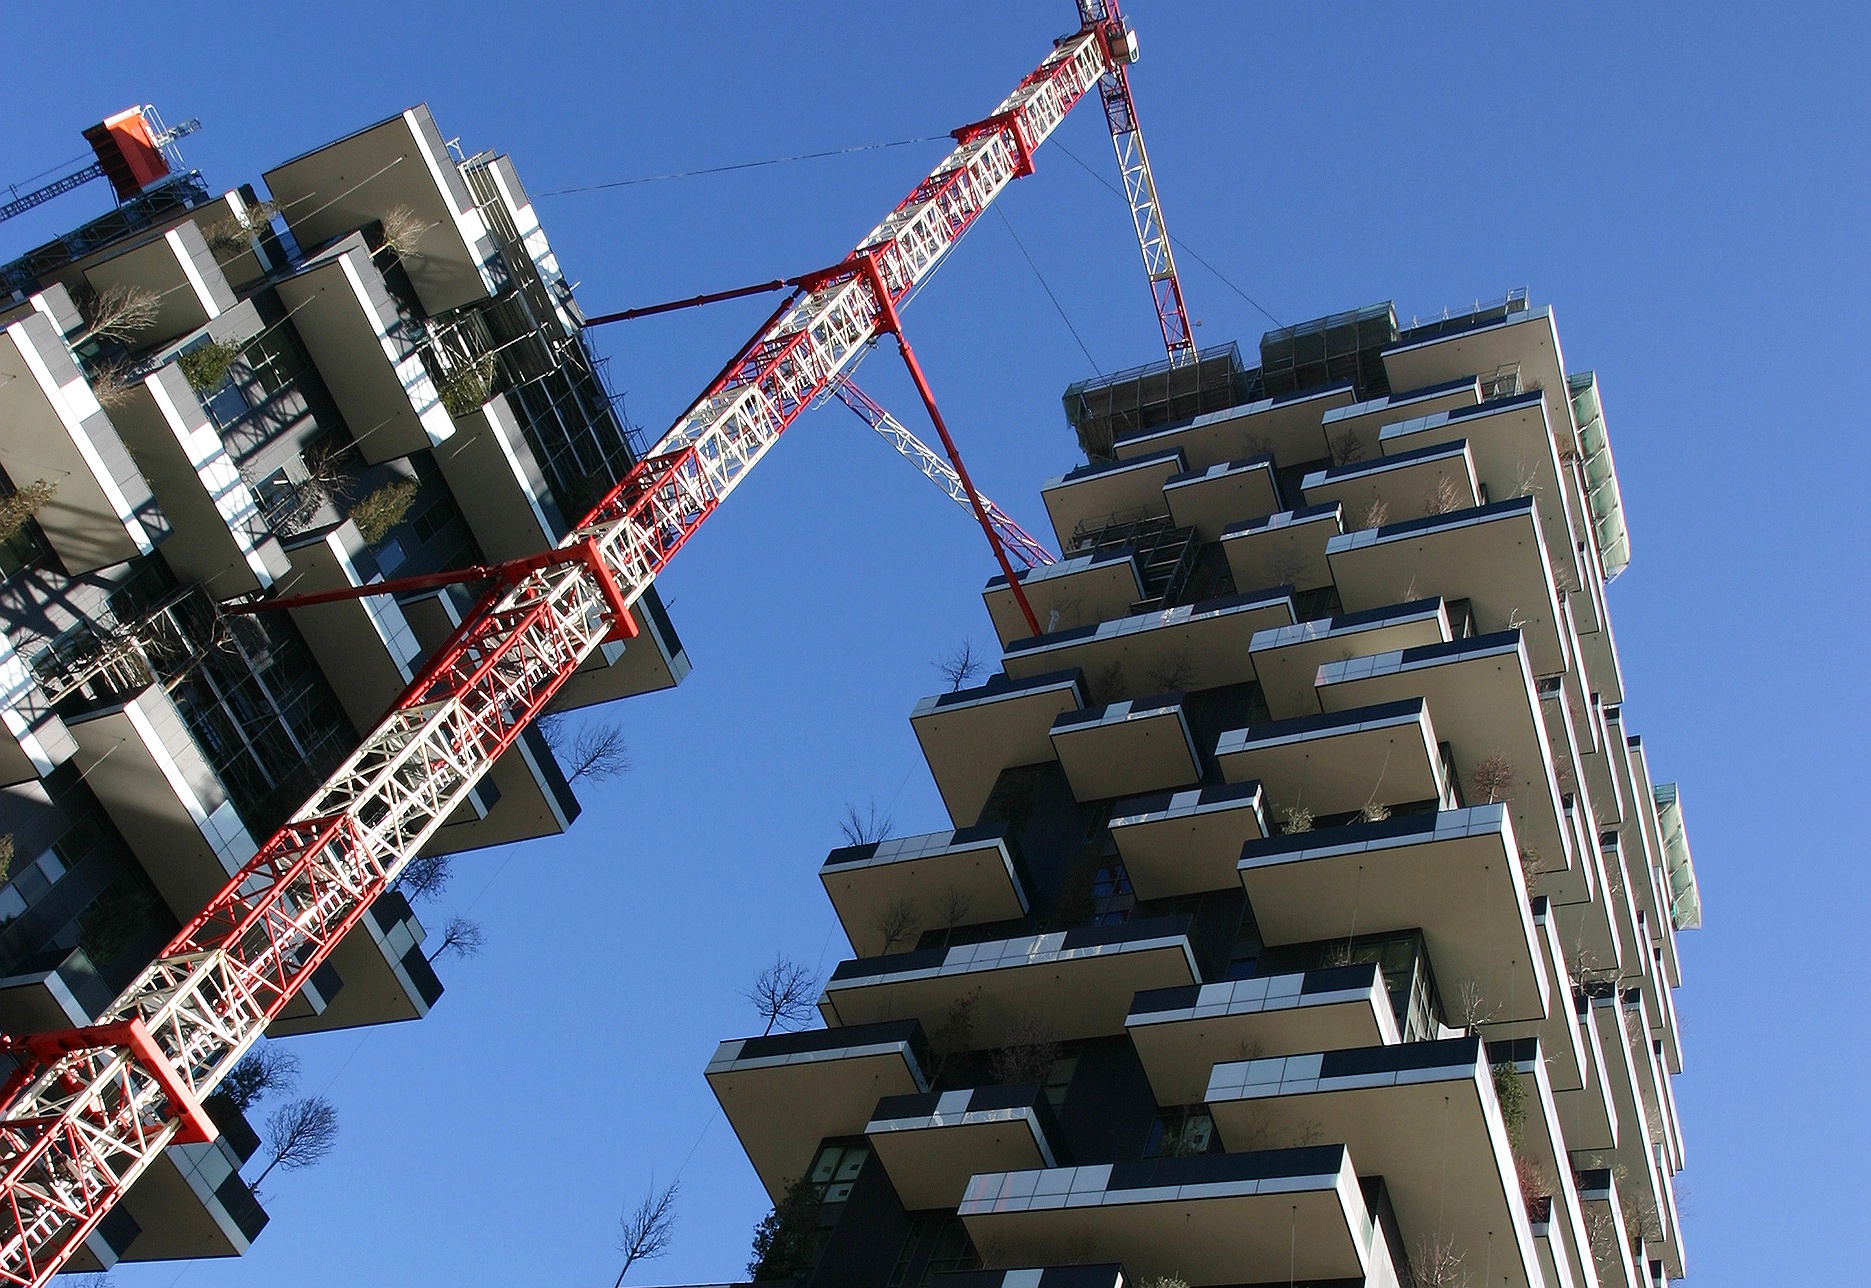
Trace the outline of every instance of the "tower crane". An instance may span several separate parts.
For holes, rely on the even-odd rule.
[[[952,445],[902,332],[898,309],[1011,181],[1032,172],[1034,153],[1091,87],[1116,72],[1134,44],[1110,1],[1063,39],[990,115],[955,131],[956,146],[846,259],[791,282],[788,296],[656,445],[554,550],[469,573],[494,583],[358,747],[90,1027],[0,1039],[18,1065],[0,1089],[0,1283],[42,1288],[167,1145],[211,1140],[217,1132],[201,1104],[503,752],[601,643],[636,633],[629,607],[798,417],[879,335],[894,334],[976,512],[1017,592],[1017,579]],[[383,582],[360,593],[394,593],[408,583]]]

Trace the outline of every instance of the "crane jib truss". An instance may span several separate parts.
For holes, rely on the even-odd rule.
[[[496,569],[498,581],[357,749],[88,1029],[0,1040],[19,1064],[0,1097],[0,1284],[43,1285],[66,1262],[165,1145],[203,1138],[211,1129],[199,1106],[466,794],[588,656],[608,638],[629,631],[629,606],[793,421],[856,357],[1008,183],[1031,168],[1031,154],[1111,65],[1107,33],[1090,25],[1062,41],[987,119],[957,132],[958,144],[839,268],[794,291],[645,459],[550,553]]]
[[[1082,26],[1103,32],[1108,43],[1106,70],[1099,80],[1101,97],[1168,357],[1172,368],[1194,361],[1196,351],[1171,244],[1137,117],[1126,65],[1136,59],[1135,41],[1119,11],[1118,0],[1077,0]]]

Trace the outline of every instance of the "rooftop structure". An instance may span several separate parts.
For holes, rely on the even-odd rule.
[[[1181,1283],[1496,1284],[1530,1288],[1654,1288],[1688,1267],[1674,1181],[1685,1160],[1671,1077],[1681,1069],[1675,937],[1701,920],[1679,790],[1659,780],[1624,717],[1625,689],[1605,593],[1632,550],[1595,376],[1565,369],[1552,312],[1516,294],[1404,326],[1387,302],[1267,334],[1252,369],[1231,345],[1071,387],[1065,412],[1089,459],[1042,488],[1062,558],[1016,575],[1044,631],[1032,635],[1002,576],[983,589],[1004,659],[986,684],[922,698],[909,717],[949,816],[928,833],[833,850],[820,875],[855,954],[832,970],[818,1004],[824,1028],[722,1042],[705,1074],[776,1209],[758,1279],[943,1288]]]
[[[267,170],[262,181],[217,195],[195,171],[171,173],[98,218],[0,269],[0,505],[11,523],[0,540],[0,827],[10,859],[0,891],[0,1027],[12,1036],[90,1025],[380,720],[461,621],[471,599],[460,587],[381,595],[251,616],[225,615],[230,600],[350,587],[547,552],[639,455],[581,332],[582,316],[510,159],[500,153],[459,154],[420,106]],[[171,1147],[92,1233],[71,1268],[108,1269],[114,1262],[240,1254],[268,1220],[241,1173],[259,1140],[227,1092],[206,1099],[220,1139]],[[431,935],[404,889],[383,894],[266,1031],[271,1037],[421,1018],[442,997]],[[580,804],[539,725],[522,734],[421,851],[430,858],[562,832]],[[575,709],[679,683],[689,662],[653,588],[634,604],[635,638],[607,643],[557,694],[553,710]]]

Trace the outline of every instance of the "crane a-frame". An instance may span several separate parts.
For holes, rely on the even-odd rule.
[[[1093,85],[1117,77],[1134,47],[1113,2],[1080,4],[1085,18],[989,116],[955,131],[956,146],[843,262],[795,281],[790,295],[641,462],[551,551],[480,571],[495,583],[353,753],[89,1028],[0,1039],[19,1065],[0,1090],[0,1283],[42,1286],[58,1271],[164,1147],[217,1135],[201,1104],[483,775],[589,655],[608,639],[635,634],[630,607],[686,541],[793,423],[884,332],[901,336],[897,310],[1011,180],[1031,172],[1033,153]],[[972,506],[992,535],[991,522],[951,449]]]

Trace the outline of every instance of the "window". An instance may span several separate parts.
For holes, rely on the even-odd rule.
[[[1091,924],[1100,926],[1119,924],[1127,920],[1136,902],[1126,869],[1120,860],[1112,859],[1102,864],[1094,875],[1092,892],[1094,908]]]
[[[441,497],[413,520],[411,527],[419,541],[426,543],[441,533],[457,513],[448,497]]]
[[[810,1174],[810,1179],[818,1190],[820,1202],[824,1204],[839,1204],[848,1200],[853,1185],[869,1156],[868,1144],[829,1145],[822,1149]]]
[[[1212,1117],[1205,1106],[1192,1106],[1166,1111],[1159,1115],[1153,1124],[1144,1152],[1144,1157],[1176,1157],[1204,1154],[1217,1147]]]
[[[926,1288],[937,1274],[978,1269],[982,1263],[960,1219],[955,1213],[927,1213],[914,1216],[897,1263],[886,1283],[886,1288]]]
[[[1056,1112],[1062,1109],[1079,1057],[1076,1051],[1062,1052],[1054,1061],[1044,1082],[1043,1091],[1050,1107]]]

